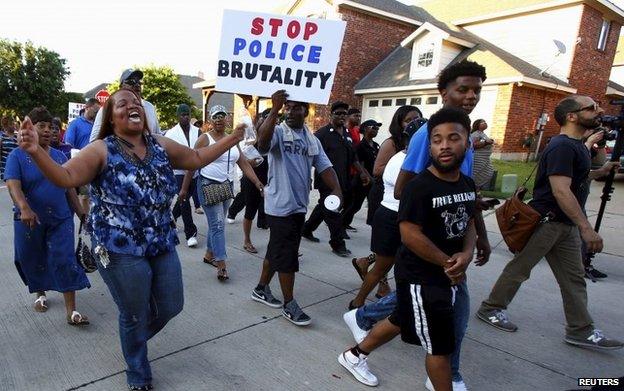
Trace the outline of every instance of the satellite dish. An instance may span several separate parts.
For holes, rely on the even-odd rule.
[[[553,43],[555,44],[557,48],[559,53],[557,54],[565,54],[567,50],[565,44],[558,40],[554,39],[553,38]]]

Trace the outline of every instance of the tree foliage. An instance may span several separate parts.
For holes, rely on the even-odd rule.
[[[64,89],[64,80],[69,74],[65,60],[57,53],[42,47],[36,47],[30,42],[22,43],[0,39],[0,111],[13,113],[23,116],[36,106],[44,105],[52,112],[58,115],[67,112],[67,99]]]
[[[179,104],[185,103],[193,108],[194,102],[188,94],[185,87],[180,81],[178,76],[171,67],[165,66],[147,65],[149,66],[135,66],[134,69],[139,69],[144,73],[142,92],[142,98],[152,103],[156,108],[160,125],[162,129],[168,129],[174,126],[178,121],[176,110]],[[119,89],[120,85],[119,80],[116,80],[106,88],[111,94]],[[193,114],[200,113],[199,119],[201,116],[201,112],[194,108]]]

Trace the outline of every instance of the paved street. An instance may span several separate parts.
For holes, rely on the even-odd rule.
[[[354,343],[341,316],[361,283],[348,260],[331,255],[328,244],[328,230],[322,225],[317,234],[322,243],[316,244],[303,240],[301,270],[296,281],[296,298],[314,320],[308,328],[298,328],[282,318],[279,311],[252,301],[249,294],[257,282],[262,256],[253,256],[243,251],[241,214],[235,224],[227,226],[230,280],[225,284],[217,281],[215,269],[201,262],[207,222],[203,215],[194,215],[202,233],[199,249],[178,248],[183,268],[185,288],[185,310],[149,343],[155,389],[161,390],[363,390],[368,388],[354,380],[336,361],[337,354]],[[13,233],[8,192],[3,186],[0,191],[0,348],[0,390],[125,390],[124,363],[118,340],[116,308],[98,273],[89,275],[93,288],[78,293],[79,310],[90,317],[92,324],[82,330],[65,324],[62,295],[50,293],[50,310],[45,314],[35,313],[31,306],[34,299],[23,285],[13,265]],[[624,375],[624,351],[598,352],[571,347],[563,343],[564,319],[559,291],[548,265],[540,262],[509,308],[510,318],[520,327],[517,333],[506,333],[493,329],[472,316],[463,346],[462,373],[470,390],[560,390],[576,388],[577,377],[615,377]],[[599,283],[588,283],[590,310],[598,327],[609,335],[624,339],[624,257],[624,181],[620,180],[613,201],[609,203],[602,229],[606,250],[594,263],[610,277]],[[425,373],[422,350],[395,340],[371,355],[369,365],[380,380],[379,388],[389,390],[424,390]],[[489,215],[487,220],[491,243],[495,246],[491,261],[483,267],[470,266],[469,276],[472,314],[487,294],[510,256],[499,234],[494,215]],[[355,225],[359,230],[346,245],[359,257],[368,254],[370,228],[364,224],[365,210],[356,215]],[[588,206],[589,213],[596,214],[602,183],[594,183]],[[260,253],[265,253],[268,231],[253,230],[253,240]],[[272,285],[274,293],[281,298],[276,280]]]

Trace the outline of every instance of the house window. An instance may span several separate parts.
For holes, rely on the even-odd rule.
[[[410,105],[421,105],[422,103],[422,99],[421,97],[417,97],[415,98],[411,98],[410,101]]]
[[[430,104],[432,105],[437,104],[438,100],[438,97],[434,96],[432,97],[428,97],[426,100],[426,104]]]
[[[391,106],[392,104],[392,99],[383,99],[382,102],[382,106]]]
[[[401,106],[406,105],[407,101],[407,99],[406,98],[402,98],[400,99],[396,99],[395,104],[397,106]]]
[[[370,100],[368,106],[371,107],[378,107],[379,105],[379,101],[377,100]]]
[[[610,21],[606,20],[603,20],[602,24],[598,41],[597,49],[603,51],[605,50],[607,42],[610,29]]]
[[[418,54],[417,63],[417,67],[420,68],[425,68],[429,67],[433,63],[434,49],[434,45],[432,42],[431,44],[423,48],[422,49]]]

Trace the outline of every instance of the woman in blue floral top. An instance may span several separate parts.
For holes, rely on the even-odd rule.
[[[162,329],[183,308],[183,291],[180,262],[175,247],[178,243],[176,230],[170,209],[172,200],[178,192],[173,169],[195,170],[208,164],[243,139],[244,125],[239,125],[232,134],[207,147],[194,150],[163,137],[150,135],[140,97],[130,90],[122,89],[113,94],[107,101],[104,107],[102,126],[97,140],[82,149],[80,153],[62,166],[53,161],[37,144],[37,135],[33,130],[29,120],[25,120],[18,138],[21,148],[28,152],[47,178],[59,187],[72,188],[91,184],[92,209],[91,214],[92,244],[98,261],[99,271],[119,309],[119,327],[122,350],[127,364],[127,380],[130,390],[150,390],[152,377],[147,354],[147,341]]]

